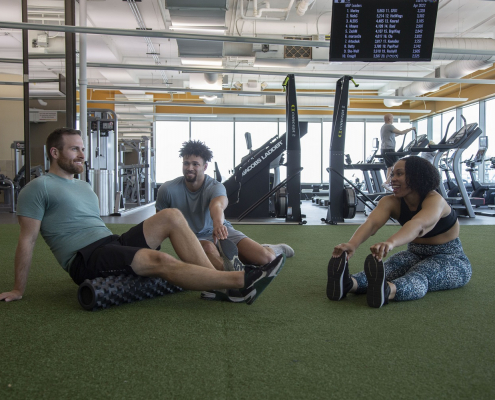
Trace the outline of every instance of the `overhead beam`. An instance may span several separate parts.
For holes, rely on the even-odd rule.
[[[88,89],[115,90],[135,90],[153,92],[161,92],[174,94],[179,93],[204,94],[238,94],[243,95],[247,94],[254,95],[266,95],[287,96],[283,91],[256,91],[258,92],[235,90],[212,90],[181,88],[172,88],[158,87],[107,85],[88,85]],[[454,102],[467,101],[468,98],[433,97],[398,96],[388,95],[371,95],[353,94],[350,91],[349,98],[364,99],[387,99],[419,101],[427,100],[430,101],[452,101]],[[332,98],[336,96],[333,92],[325,92],[321,91],[317,92],[308,92],[297,92],[297,96],[316,97],[327,97]]]
[[[330,48],[330,41],[324,41],[293,40],[274,38],[269,38],[232,36],[199,34],[192,34],[164,31],[121,29],[59,25],[53,25],[0,21],[0,28],[4,28],[30,30],[52,31],[78,33],[121,36],[148,37],[178,39],[191,40],[214,41],[241,43],[270,44],[275,44],[306,47],[319,47]],[[443,48],[433,48],[433,53],[442,54],[469,54],[495,56],[495,51],[491,50],[479,50]]]
[[[0,21],[0,28],[8,28],[13,29],[51,31],[106,35],[123,36],[165,38],[191,40],[214,41],[242,43],[271,44],[276,44],[292,46],[313,47],[329,47],[329,41],[323,41],[291,40],[286,39],[250,37],[214,35],[180,33],[168,31],[164,31],[119,29],[73,26],[61,25],[51,25],[27,23],[21,23]]]
[[[140,105],[164,107],[170,106],[175,107],[197,107],[220,108],[238,108],[261,109],[268,109],[281,110],[286,108],[285,105],[277,106],[261,104],[218,104],[196,103],[164,102],[157,101],[153,102],[125,101],[113,100],[91,100],[90,103],[99,104],[130,105]],[[348,111],[365,112],[376,112],[385,113],[393,111],[397,111],[407,113],[418,113],[422,114],[431,112],[431,110],[415,110],[390,108],[386,109],[362,108],[349,108]],[[299,109],[304,110],[333,111],[333,107],[319,106],[298,106]]]
[[[87,66],[91,68],[115,68],[126,69],[149,70],[159,70],[180,71],[184,73],[203,73],[207,72],[220,74],[225,73],[260,75],[286,76],[288,71],[258,70],[252,70],[230,69],[224,68],[224,69],[204,67],[202,68],[178,66],[152,65],[128,64],[96,63],[88,63]],[[442,78],[414,77],[370,75],[353,74],[354,80],[389,81],[403,81],[433,82],[441,84],[452,83],[475,84],[495,84],[495,80],[485,79],[464,79]],[[313,73],[293,71],[294,75],[300,77],[306,77],[326,79],[340,79],[343,74],[317,73]]]

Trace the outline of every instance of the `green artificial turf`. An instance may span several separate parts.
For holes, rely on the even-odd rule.
[[[260,243],[290,243],[297,256],[288,260],[280,274],[252,306],[201,300],[198,292],[187,292],[123,305],[96,312],[86,312],[77,303],[77,287],[57,263],[42,239],[38,239],[26,293],[21,301],[0,304],[0,361],[0,399],[340,399],[360,397],[406,399],[495,399],[495,298],[493,291],[495,278],[493,226],[462,226],[461,237],[464,248],[473,265],[473,278],[463,289],[428,294],[422,300],[390,304],[380,309],[368,308],[365,296],[349,295],[340,302],[330,302],[325,295],[327,263],[334,245],[346,241],[357,227],[353,226],[249,226],[237,227]],[[10,290],[13,284],[13,259],[19,228],[15,225],[0,225],[0,291]],[[389,236],[397,227],[387,226],[360,248],[350,264],[351,273],[360,271],[370,245]],[[123,233],[130,225],[110,225],[114,233]],[[162,250],[172,252],[167,241]]]

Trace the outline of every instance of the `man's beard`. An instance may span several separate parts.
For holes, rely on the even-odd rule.
[[[186,182],[193,183],[197,180],[197,175],[195,174],[191,174],[194,176],[190,177],[189,178],[187,173],[184,175]]]
[[[63,157],[60,157],[57,162],[59,167],[65,171],[72,174],[79,174],[83,172],[84,168],[82,165],[75,165],[72,161],[67,158]]]

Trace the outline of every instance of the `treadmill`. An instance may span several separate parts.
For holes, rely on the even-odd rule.
[[[373,139],[372,153],[366,159],[364,163],[360,162],[356,163],[348,163],[344,165],[344,169],[349,169],[347,170],[356,169],[362,171],[364,179],[368,194],[374,195],[373,194],[382,192],[381,186],[383,182],[381,175],[382,171],[386,171],[386,167],[385,163],[381,162],[374,162],[379,159],[376,154],[378,150],[379,146],[378,138]]]
[[[477,123],[466,124],[465,118],[461,116],[464,121],[464,126],[454,133],[447,139],[436,145],[429,145],[430,149],[438,151],[432,164],[438,169],[439,162],[444,152],[450,150],[454,150],[452,165],[454,175],[461,197],[448,197],[443,184],[439,187],[441,194],[450,205],[457,211],[458,215],[465,216],[471,218],[475,218],[475,214],[473,209],[473,205],[477,207],[484,204],[484,199],[480,198],[473,198],[468,195],[462,179],[461,164],[462,152],[466,149],[480,136],[482,132]]]
[[[418,135],[414,134],[414,139],[405,146],[404,146],[407,133],[404,137],[402,145],[400,149],[396,152],[390,152],[386,154],[397,156],[401,158],[406,156],[413,155],[417,155],[425,149],[429,142],[426,134]]]

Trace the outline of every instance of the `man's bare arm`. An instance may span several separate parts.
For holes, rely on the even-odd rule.
[[[393,132],[396,136],[401,135],[407,134],[409,132],[413,130],[416,131],[416,129],[417,128],[413,127],[411,128],[410,128],[403,130],[402,131],[395,128],[394,128]]]
[[[26,217],[19,216],[18,218],[20,226],[20,234],[15,255],[15,281],[13,290],[9,292],[0,293],[0,299],[8,302],[22,299],[27,284],[27,280],[31,264],[34,246],[40,230],[41,221]]]
[[[213,221],[213,233],[214,239],[226,239],[228,235],[227,228],[223,224],[225,220],[224,215],[224,211],[228,204],[228,200],[226,196],[219,196],[212,199],[209,205],[210,215]]]

